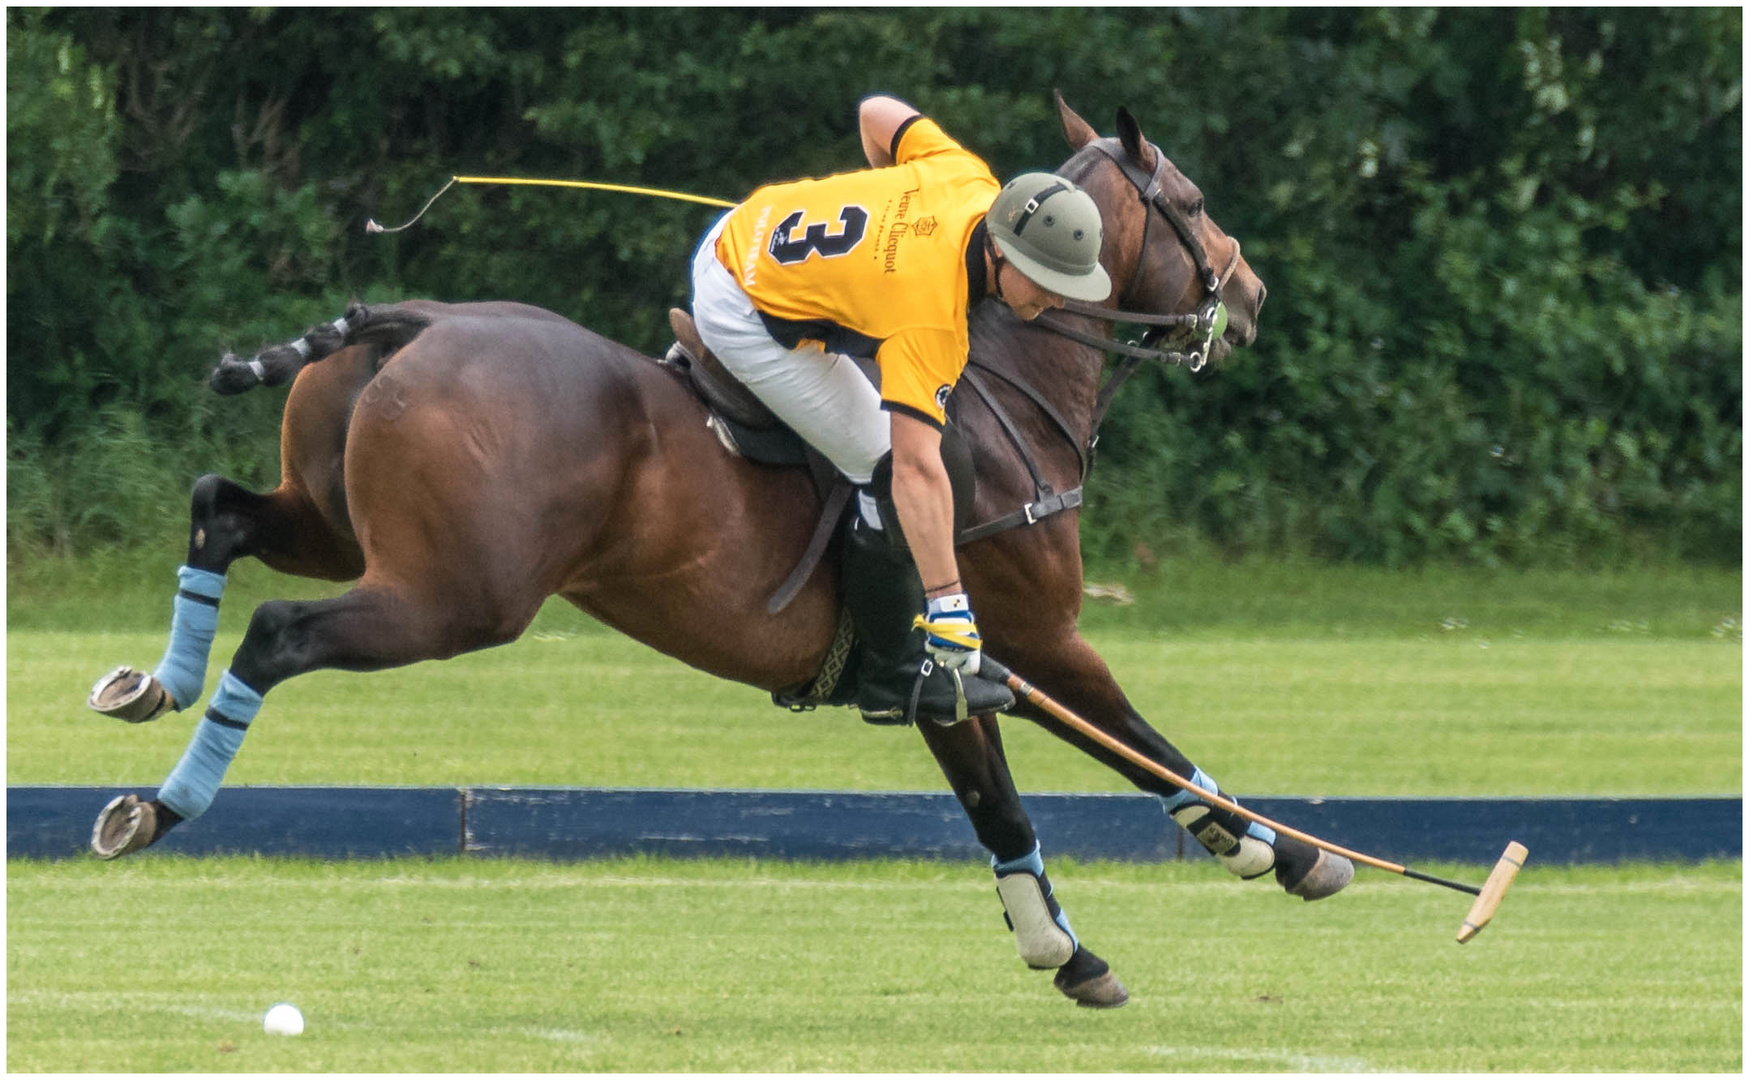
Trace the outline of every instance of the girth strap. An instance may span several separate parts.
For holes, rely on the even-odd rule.
[[[775,615],[789,605],[818,566],[836,530],[845,507],[855,486],[841,474],[837,474],[832,487],[827,496],[810,543],[789,576],[769,599],[767,607],[768,613]]]

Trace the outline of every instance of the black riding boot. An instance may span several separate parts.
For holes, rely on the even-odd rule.
[[[926,654],[924,632],[911,624],[926,608],[922,582],[908,549],[891,544],[886,533],[872,528],[860,515],[853,518],[843,549],[844,598],[856,630],[861,651],[856,702],[866,722],[881,724],[911,724],[921,717],[949,726],[961,718],[1010,709],[1016,700],[1006,686],[972,675],[960,675],[966,705],[960,711],[953,673],[935,664]]]

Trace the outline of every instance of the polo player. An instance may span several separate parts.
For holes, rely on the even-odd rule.
[[[708,230],[693,259],[693,312],[699,336],[729,371],[857,487],[858,508],[846,536],[843,559],[845,601],[861,644],[857,707],[870,722],[907,722],[923,716],[942,724],[1008,708],[1015,701],[1007,687],[978,676],[981,640],[953,552],[953,490],[940,452],[947,402],[969,359],[969,319],[980,299],[993,295],[1025,321],[1072,298],[1095,303],[1108,297],[1112,284],[1099,262],[1103,229],[1097,204],[1074,184],[1053,174],[1027,173],[1001,187],[987,165],[914,108],[894,98],[874,95],[859,105],[861,140],[871,169],[768,185],[755,191]],[[878,390],[850,357],[872,356],[880,369]]]

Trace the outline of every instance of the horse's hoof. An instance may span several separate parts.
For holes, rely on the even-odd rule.
[[[152,843],[157,831],[157,815],[151,803],[141,801],[135,794],[114,797],[101,811],[94,825],[91,841],[92,852],[104,859],[111,860],[144,848]]]
[[[1123,1006],[1128,1000],[1127,990],[1108,969],[1104,974],[1071,986],[1064,986],[1060,972],[1056,982],[1057,988],[1067,996],[1074,1000],[1079,1007],[1111,1009]]]
[[[174,708],[175,703],[171,695],[153,675],[137,671],[129,666],[122,665],[98,680],[91,690],[87,703],[90,708],[104,715],[133,723],[141,723],[153,720]]]
[[[1127,991],[1111,971],[1107,963],[1084,948],[1077,948],[1069,961],[1059,969],[1053,981],[1057,989],[1081,1007],[1109,1009],[1121,1007],[1128,1001]]]
[[[1301,896],[1307,902],[1331,896],[1346,886],[1353,879],[1354,865],[1347,857],[1319,850],[1317,859],[1312,867],[1301,879],[1286,890],[1291,895]]]

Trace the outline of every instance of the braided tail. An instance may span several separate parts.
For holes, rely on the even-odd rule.
[[[289,343],[268,348],[245,360],[231,353],[225,354],[208,378],[209,387],[221,395],[241,394],[258,386],[279,386],[288,383],[307,365],[319,361],[348,346],[363,343],[384,345],[391,352],[408,342],[429,324],[429,317],[397,307],[371,309],[353,302],[341,318],[312,327],[301,337]]]

